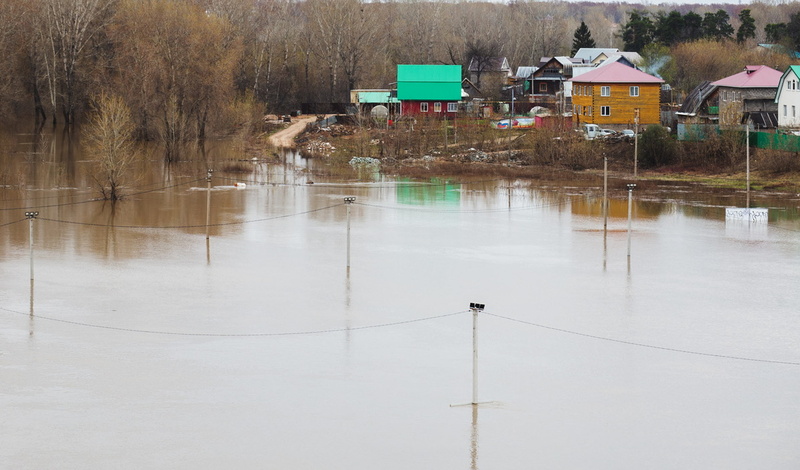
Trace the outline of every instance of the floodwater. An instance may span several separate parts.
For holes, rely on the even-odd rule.
[[[626,181],[612,180],[608,231],[603,231],[602,180],[562,181],[458,180],[398,181],[368,172],[337,177],[315,176],[313,164],[286,153],[283,164],[250,163],[253,171],[234,175],[215,174],[207,192],[204,162],[165,167],[155,161],[122,203],[85,202],[95,197],[80,152],[63,150],[59,137],[35,145],[20,135],[3,140],[0,221],[0,468],[528,469],[532,468],[795,469],[800,465],[800,196],[780,194],[754,194],[753,205],[770,209],[769,223],[725,222],[725,207],[744,204],[744,193],[642,182],[633,195],[629,262]],[[473,335],[471,302],[486,304],[478,318],[477,394],[473,396]],[[215,165],[229,157],[226,148],[209,146],[206,157]],[[347,266],[347,196],[357,197],[350,207],[350,270]],[[31,288],[30,226],[33,230],[34,284]],[[25,219],[26,210],[40,212],[32,223]],[[206,205],[210,194],[210,227],[206,228]]]

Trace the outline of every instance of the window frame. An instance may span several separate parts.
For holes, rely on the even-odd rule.
[[[454,113],[458,112],[458,103],[456,102],[448,102],[447,105],[447,112],[450,113]]]
[[[640,90],[639,86],[629,86],[629,95],[632,97],[639,97]]]
[[[611,95],[611,87],[609,86],[601,86],[601,97],[610,97]]]
[[[601,116],[606,117],[610,117],[611,115],[611,111],[610,106],[601,106]]]
[[[427,102],[421,102],[419,108],[421,113],[425,113],[429,112],[429,103]]]

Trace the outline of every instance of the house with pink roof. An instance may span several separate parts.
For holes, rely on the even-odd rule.
[[[770,67],[762,65],[754,66],[748,65],[741,72],[711,83],[711,85],[716,87],[719,106],[719,125],[722,129],[741,126],[747,119],[756,122],[757,127],[776,127],[778,107],[775,99],[778,87],[783,73]]]
[[[573,121],[577,124],[594,123],[602,126],[631,128],[634,124],[637,113],[640,125],[656,124],[660,122],[660,91],[664,80],[618,62],[595,69],[572,78]]]

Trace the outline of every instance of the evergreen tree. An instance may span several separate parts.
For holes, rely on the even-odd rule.
[[[765,27],[765,33],[768,43],[778,43],[782,41],[787,35],[787,23],[775,23],[773,24],[767,24]]]
[[[755,20],[751,17],[750,13],[750,9],[743,9],[739,14],[739,18],[741,22],[736,35],[737,42],[741,44],[748,38],[755,38],[755,33],[756,29],[755,24]]]
[[[654,28],[656,41],[667,46],[672,46],[681,40],[684,28],[684,17],[677,10],[672,10],[668,15],[663,12],[659,12],[656,18]]]
[[[703,19],[699,14],[692,12],[688,12],[683,18],[683,24],[682,41],[694,41],[703,38],[703,27],[702,25]]]
[[[730,39],[734,33],[734,29],[729,23],[729,16],[725,10],[720,9],[715,13],[708,12],[704,15],[702,24],[705,38],[719,41],[725,39]]]
[[[654,26],[647,12],[631,11],[628,22],[623,26],[622,37],[624,44],[625,51],[639,52],[648,44],[653,41],[654,30]]]
[[[596,47],[596,43],[592,37],[589,28],[582,20],[580,26],[575,30],[571,55],[574,56],[579,49],[584,48],[592,48]]]

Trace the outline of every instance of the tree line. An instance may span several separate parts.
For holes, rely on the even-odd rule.
[[[134,137],[162,141],[175,153],[183,142],[229,131],[247,114],[278,113],[299,108],[303,102],[347,102],[351,88],[386,88],[394,81],[397,63],[458,64],[465,67],[475,55],[506,56],[513,67],[538,64],[542,57],[570,54],[574,31],[582,20],[597,46],[641,51],[653,63],[665,54],[679,64],[699,54],[681,53],[681,47],[718,51],[713,43],[738,42],[737,51],[746,51],[758,41],[777,38],[785,42],[800,25],[799,6],[784,3],[718,7],[680,6],[668,13],[640,5],[525,1],[515,0],[508,3],[418,0],[371,2],[352,0],[2,0],[0,8],[0,117],[6,120],[29,116],[44,122],[67,124],[79,123],[97,105],[101,96],[116,97],[129,108]],[[744,57],[727,49],[717,59],[740,71]],[[675,72],[679,87],[691,86]],[[665,47],[655,54],[646,47]]]

